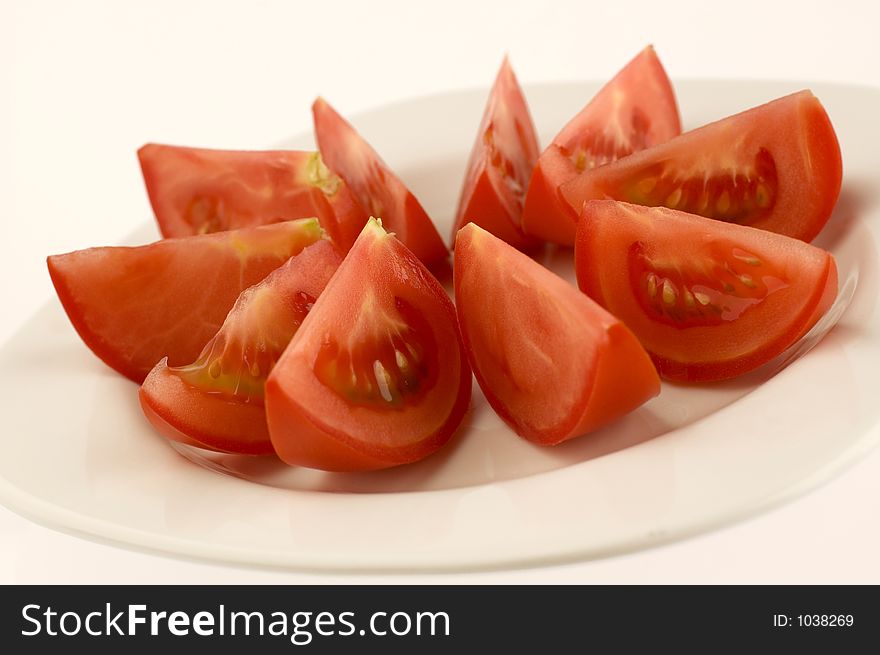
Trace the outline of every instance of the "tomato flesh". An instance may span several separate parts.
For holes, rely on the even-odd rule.
[[[271,441],[279,457],[289,464],[336,471],[379,469],[420,460],[446,444],[461,422],[469,403],[472,377],[463,352],[452,302],[437,281],[402,243],[371,219],[267,379],[266,408]]]
[[[659,163],[649,167],[637,180],[628,182],[622,191],[627,202],[649,206],[663,206],[731,223],[750,224],[764,220],[773,212],[779,190],[779,177],[774,159],[766,148],[759,148],[752,159],[746,158],[736,170],[726,170],[707,178],[704,172],[697,170],[670,175],[666,164]]]
[[[217,334],[208,342],[195,362],[182,367],[170,367],[164,359],[148,375],[140,391],[141,404],[145,414],[161,433],[169,439],[218,451],[256,455],[273,454],[264,412],[264,388],[266,379],[341,261],[340,255],[330,241],[322,240],[309,246],[270,274],[260,283],[242,292]]]
[[[840,190],[842,175],[840,148],[832,125],[820,101],[808,91],[802,91],[705,126],[611,164],[582,174],[562,186],[562,193],[573,212],[578,211],[586,200],[610,198],[648,206],[663,206],[728,222],[760,228],[807,241],[815,237],[830,217]]]
[[[357,200],[372,216],[381,218],[385,227],[392,232],[424,263],[430,266],[446,260],[448,251],[431,220],[419,202],[402,181],[385,163],[371,146],[323,98],[318,98],[312,106],[316,138],[321,153],[326,163],[344,179]]]
[[[181,237],[266,224],[290,219],[316,217],[339,247],[348,250],[368,217],[341,178],[328,169],[317,152],[297,151],[231,151],[148,144],[137,151],[149,197],[163,237]]]
[[[798,240],[749,227],[725,223],[665,208],[648,208],[615,201],[589,201],[584,207],[575,252],[579,287],[628,325],[651,355],[662,376],[678,381],[702,381],[724,379],[747,373],[775,357],[803,336],[829,308],[837,294],[837,268],[831,254]]]
[[[453,228],[453,241],[458,230],[469,222],[474,222],[517,248],[528,249],[538,244],[536,239],[525,236],[521,226],[521,221],[525,192],[538,155],[538,143],[533,123],[523,94],[507,58],[505,58],[491,91],[470,157]]]
[[[561,194],[560,187],[583,172],[612,162],[675,137],[681,133],[680,118],[672,85],[653,48],[649,46],[628,63],[558,134],[540,157],[532,175],[525,201],[522,224],[526,232],[545,240],[573,246],[578,215]]]
[[[482,390],[496,412],[522,437],[543,445],[553,445],[591,431],[627,413],[659,393],[660,382],[650,358],[626,326],[577,289],[537,263],[472,223],[461,230],[457,237],[454,277],[457,312],[469,360]]]
[[[57,293],[71,322],[87,346],[108,365],[139,384],[156,364],[166,356],[171,367],[185,365],[195,360],[204,346],[215,334],[240,293],[246,288],[260,281],[289,258],[324,236],[316,219],[301,219],[265,226],[161,241],[146,246],[93,248],[49,257],[47,263]]]
[[[369,318],[387,323],[387,331],[378,331],[359,322],[352,334],[358,345],[354,348],[329,335],[322,344],[316,359],[314,370],[318,380],[353,404],[367,407],[382,406],[393,408],[417,404],[423,400],[425,392],[433,386],[439,365],[436,346],[430,328],[423,317],[401,298],[395,298],[396,319],[387,316]]]
[[[772,294],[790,287],[790,281],[769,262],[763,261],[754,254],[729,244],[713,243],[707,244],[701,253],[703,257],[682,261],[677,257],[669,259],[652,255],[642,242],[633,243],[629,259],[630,281],[643,310],[659,322],[677,327],[711,326],[737,320],[751,307],[759,304]]]

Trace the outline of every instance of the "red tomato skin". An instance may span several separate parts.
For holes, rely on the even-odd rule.
[[[819,100],[806,89],[709,124],[613,163],[581,174],[561,187],[561,192],[572,212],[578,213],[585,202],[590,200],[611,199],[632,202],[634,198],[626,197],[625,187],[637,181],[640,172],[657,165],[675,167],[699,158],[724,158],[737,151],[738,144],[749,143],[755,152],[759,147],[766,149],[774,160],[778,177],[778,191],[770,211],[746,224],[808,242],[815,238],[830,218],[840,192],[842,180],[842,161],[839,143],[831,121]]]
[[[539,242],[522,231],[521,223],[524,195],[539,152],[538,142],[534,126],[525,98],[506,56],[491,91],[469,160],[452,232],[453,248],[456,232],[468,222],[474,222],[520,250],[534,249]],[[493,158],[500,158],[502,162],[493,162]],[[506,167],[503,172],[499,170],[499,165]]]
[[[297,328],[298,313],[292,313],[284,304],[299,295],[318,298],[342,259],[331,241],[321,240],[309,246],[270,274],[260,283],[242,292],[217,335],[206,345],[196,363],[182,368],[169,367],[166,360],[161,361],[148,375],[139,392],[142,409],[155,428],[168,439],[220,452],[250,455],[275,454],[269,437],[262,394],[247,371],[231,368],[227,374],[236,380],[234,390],[218,376],[204,375],[212,364],[233,356],[250,359],[259,351],[266,358],[284,347]],[[263,362],[263,369],[271,366],[271,360]]]
[[[523,254],[517,252],[490,234],[473,225],[467,225],[457,235],[454,281],[457,311],[466,353],[477,381],[495,412],[521,437],[543,446],[552,446],[593,431],[633,410],[660,392],[660,380],[650,358],[629,329],[589,298]],[[577,373],[583,380],[581,396],[573,403],[566,418],[549,427],[537,428],[513,406],[516,399],[502,399],[492,378],[500,374],[515,375],[481,365],[479,332],[474,329],[486,314],[497,310],[488,299],[471,297],[465,282],[470,266],[479,267],[490,261],[505,275],[516,273],[529,276],[532,290],[554,297],[577,315],[581,326],[598,326],[596,331],[585,330],[564,334],[570,346],[560,357],[574,350],[580,339],[594,339],[595,355]],[[576,380],[552,378],[547,380],[542,390],[545,394],[544,402],[556,402],[555,385],[575,385]],[[513,322],[514,316],[501,315],[494,317],[502,326]],[[518,330],[528,330],[534,326],[519,324]],[[478,273],[477,277],[484,280],[491,276]],[[476,316],[471,310],[476,307],[481,310]],[[541,371],[531,371],[532,375],[541,375]]]
[[[264,409],[262,403],[244,403],[224,394],[207,393],[187,383],[172,372],[164,359],[150,373],[139,390],[139,400],[144,414],[157,431],[167,439],[217,452],[251,455],[270,455],[274,453],[269,438]],[[181,416],[180,408],[186,408],[186,414]]]
[[[378,470],[416,462],[436,452],[450,440],[461,424],[470,404],[472,385],[472,374],[462,353],[463,367],[458,381],[459,389],[454,406],[441,429],[412,447],[398,448],[392,451],[370,448],[354,441],[348,436],[319,421],[312,411],[300,403],[279,400],[286,394],[275,377],[270,376],[266,387],[267,403],[272,409],[267,414],[270,434],[274,448],[279,457],[288,464],[335,472],[346,472]]]
[[[591,387],[593,392],[588,398],[583,412],[574,426],[548,443],[554,445],[571,438],[591,432],[629,413],[660,393],[660,378],[649,356],[629,329],[619,320],[607,328],[607,346],[601,349]],[[621,371],[626,371],[627,375],[621,375]]]
[[[344,180],[360,205],[371,215],[381,219],[388,230],[394,232],[403,243],[428,267],[446,260],[449,252],[426,211],[400,178],[391,170],[378,154],[349,123],[322,98],[318,98],[312,105],[316,138],[322,155],[328,166]]]
[[[414,462],[427,457],[448,442],[462,422],[470,403],[472,377],[458,330],[454,307],[446,292],[410,250],[371,220],[313,308],[266,382],[266,407],[270,438],[278,456],[288,464],[336,472],[376,470]],[[454,336],[442,351],[446,380],[454,388],[446,415],[431,418],[440,425],[412,443],[384,445],[358,438],[350,432],[355,428],[370,435],[369,425],[392,428],[403,425],[408,436],[422,425],[423,412],[437,404],[427,397],[404,418],[396,414],[346,406],[348,429],[335,428],[327,414],[335,406],[323,400],[333,393],[324,391],[314,373],[309,358],[324,337],[326,326],[339,324],[340,315],[353,310],[350,306],[370,291],[372,285],[390,285],[393,278],[399,282],[402,270],[405,285],[413,285],[416,294],[429,296],[434,314],[426,319],[435,331],[442,322]],[[458,361],[458,372],[451,378],[449,366]],[[358,295],[349,301],[353,285],[358,285]],[[290,379],[291,374],[302,378]]]
[[[649,45],[615,75],[577,115],[564,127],[540,156],[533,171],[526,196],[522,219],[522,225],[526,233],[547,241],[569,246],[574,244],[579,209],[573,208],[561,194],[560,187],[580,174],[570,152],[577,147],[578,142],[591,135],[601,135],[607,143],[617,143],[618,152],[610,156],[614,159],[668,140],[681,133],[681,124],[675,94],[667,74],[653,48]],[[609,116],[617,102],[614,98],[622,94],[628,97],[636,95],[624,109],[630,113],[622,117],[622,123],[632,122],[637,112],[650,118],[638,141],[627,140],[616,133]]]
[[[345,252],[350,248],[368,217],[343,181],[325,166],[316,152],[300,151],[235,151],[185,147],[150,143],[140,148],[137,152],[149,198],[163,238],[174,238],[267,224],[299,218],[317,218],[336,244]],[[205,224],[194,224],[187,214],[195,203],[214,201],[216,206],[205,209]]]
[[[142,383],[156,362],[167,356],[172,365],[183,365],[194,360],[221,323],[242,289],[258,282],[292,255],[323,235],[315,220],[302,220],[215,234],[164,240],[144,246],[95,248],[47,257],[47,265],[55,290],[75,330],[90,350],[110,367],[138,384]],[[175,331],[175,339],[150,346],[149,352],[131,352],[136,348],[131,344],[121,344],[118,337],[123,334],[142,342],[154,337],[156,333],[142,334],[137,323],[113,326],[112,316],[124,313],[121,304],[138,301],[140,284],[120,274],[142,274],[149,271],[145,284],[155,281],[158,272],[164,272],[176,285],[150,314],[160,318],[156,330]],[[189,250],[216,253],[210,260],[215,267],[220,256],[246,266],[244,270],[226,279],[216,271],[206,270],[203,280],[183,279],[168,269],[150,270],[151,262],[175,260],[175,254]],[[220,283],[218,301],[206,306],[199,306],[199,284],[209,281]],[[179,325],[163,317],[167,314],[185,317]],[[92,289],[103,288],[107,295],[93,297]],[[198,320],[185,321],[194,311],[201,312]],[[160,290],[153,287],[153,296],[158,297]]]
[[[671,381],[690,383],[711,382],[733,378],[751,371],[773,359],[804,336],[832,305],[838,293],[838,273],[835,260],[831,254],[821,251],[823,263],[812,292],[801,300],[800,306],[793,310],[787,329],[748,353],[735,359],[716,361],[685,361],[667,356],[645,345],[660,375]],[[782,236],[776,237],[755,228],[724,223],[664,208],[646,208],[615,201],[587,201],[579,225],[577,243],[575,247],[575,261],[578,285],[584,292],[610,311],[618,310],[622,320],[629,320],[623,309],[611,301],[611,294],[619,297],[627,292],[604,288],[600,281],[598,269],[592,262],[603,261],[600,253],[606,255],[613,244],[604,243],[599,232],[601,221],[612,221],[623,212],[636,212],[647,216],[653,212],[663,212],[659,220],[669,217],[699,224],[704,235],[714,235],[718,241],[729,235],[733,238],[739,236],[746,245],[755,236],[777,240],[785,247],[786,242],[798,244],[798,248],[818,249]],[[630,325],[645,344],[648,338],[636,327],[635,321],[630,321]],[[664,230],[671,233],[674,228],[671,222]]]
[[[268,415],[270,435],[282,435],[273,442],[279,457],[289,465],[300,466],[333,472],[349,472],[380,470],[422,459],[418,454],[408,456],[384,456],[351,446],[346,435],[334,432],[326,426],[316,421],[314,416],[301,405],[294,403],[276,403],[270,400],[272,411]],[[278,398],[284,393],[273,378],[267,382],[267,398]],[[431,450],[436,450],[446,443],[451,434],[439,433],[428,445]]]

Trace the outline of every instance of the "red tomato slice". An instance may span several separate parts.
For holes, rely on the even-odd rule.
[[[532,175],[525,201],[522,224],[526,232],[546,240],[573,246],[578,215],[560,195],[560,186],[583,172],[616,160],[679,135],[681,131],[679,112],[671,83],[653,48],[648,46],[631,61],[566,125],[540,157]]]
[[[728,222],[760,228],[807,241],[815,238],[830,216],[840,191],[842,172],[840,148],[832,125],[819,100],[808,91],[802,91],[710,124],[614,163],[582,174],[561,187],[562,193],[572,208],[580,209],[585,200],[610,198],[648,206],[664,206]]]
[[[471,153],[454,223],[453,240],[457,231],[467,223],[472,221],[517,248],[527,249],[539,243],[522,232],[521,221],[525,192],[538,155],[538,143],[533,123],[523,94],[506,56],[493,86],[479,129],[476,142]]]
[[[469,225],[458,232],[454,262],[454,280],[457,311],[468,358],[477,380],[492,407],[516,432],[528,440],[544,445],[554,445],[593,430],[632,410],[660,392],[660,382],[650,358],[627,327],[576,288],[476,225]]]
[[[462,347],[453,304],[439,283],[401,242],[383,230],[378,222],[371,219],[269,376],[266,386],[266,407],[270,436],[278,456],[289,464],[336,471],[379,469],[421,460],[447,442],[461,422],[470,401],[471,375]]]
[[[585,204],[575,251],[578,286],[632,328],[652,357],[661,375],[672,380],[697,381],[725,379],[751,371],[784,351],[806,333],[831,306],[837,294],[837,268],[832,254],[798,240],[750,227],[728,224],[664,208],[648,208],[612,201],[592,201]]]
[[[196,359],[204,346],[217,331],[241,291],[259,281],[306,246],[323,237],[323,232],[315,218],[214,234],[164,240],[147,246],[93,248],[47,258],[49,271],[57,293],[73,325],[87,346],[108,365],[139,384],[164,356],[172,366],[186,365]]]
[[[432,222],[419,202],[399,178],[392,172],[375,151],[327,102],[320,98],[312,104],[316,137],[321,153],[328,165],[344,179],[360,204],[368,210],[372,216],[381,217],[385,227],[392,232],[426,265],[431,265],[447,259],[448,251]]]
[[[330,171],[316,152],[290,151],[230,151],[147,144],[138,153],[148,194],[163,237],[180,237],[267,224],[289,219],[317,217],[338,246],[347,252],[368,218],[341,178]]]
[[[208,342],[195,362],[184,367],[169,367],[164,359],[150,372],[140,390],[141,405],[147,418],[166,438],[218,451],[257,455],[273,454],[264,412],[264,386],[268,375],[340,263],[341,257],[330,241],[322,240],[306,248],[270,274],[260,283],[242,292],[217,334]]]

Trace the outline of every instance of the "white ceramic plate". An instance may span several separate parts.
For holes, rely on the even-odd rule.
[[[80,343],[54,298],[0,351],[0,394],[5,406],[0,465],[0,500],[9,507],[49,526],[125,545],[229,562],[305,569],[386,571],[464,569],[529,565],[605,556],[672,540],[750,515],[823,482],[880,440],[880,405],[875,380],[880,364],[880,315],[874,311],[878,293],[877,239],[880,234],[880,89],[813,84],[837,128],[844,154],[844,188],[834,216],[816,243],[833,251],[840,267],[842,292],[830,315],[792,351],[744,379],[693,389],[665,384],[661,396],[599,433],[551,450],[518,440],[492,413],[476,386],[467,430],[443,452],[418,465],[372,474],[329,474],[283,467],[273,460],[186,455],[203,463],[199,466],[181,456],[151,430],[139,411],[135,386],[106,368]],[[386,107],[353,117],[354,123],[410,185],[446,235],[486,90],[443,94]],[[788,82],[688,81],[676,84],[685,125],[690,128],[809,85]],[[598,88],[597,83],[539,85],[526,91],[544,143]],[[152,226],[136,237],[141,243],[156,237]],[[307,136],[284,145],[312,148]],[[564,257],[551,264],[565,269]]]

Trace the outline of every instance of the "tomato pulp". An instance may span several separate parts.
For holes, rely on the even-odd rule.
[[[681,133],[679,114],[672,85],[653,48],[649,46],[625,66],[557,135],[540,157],[531,177],[522,217],[522,225],[527,233],[546,240],[566,245],[574,244],[579,207],[572,208],[561,195],[560,187],[583,172],[617,160],[638,151],[665,141]]]
[[[717,221],[665,208],[648,208],[615,201],[590,201],[584,205],[575,252],[579,287],[627,324],[651,355],[661,375],[672,380],[701,381],[724,379],[748,372],[775,357],[803,336],[831,306],[837,294],[837,268],[832,254],[801,241],[762,230]]]
[[[462,346],[452,302],[438,282],[400,241],[383,230],[379,222],[371,219],[269,376],[266,387],[266,408],[271,441],[280,458],[290,464],[337,471],[378,469],[416,461],[432,453],[448,441],[462,421],[470,400],[471,374]]]

